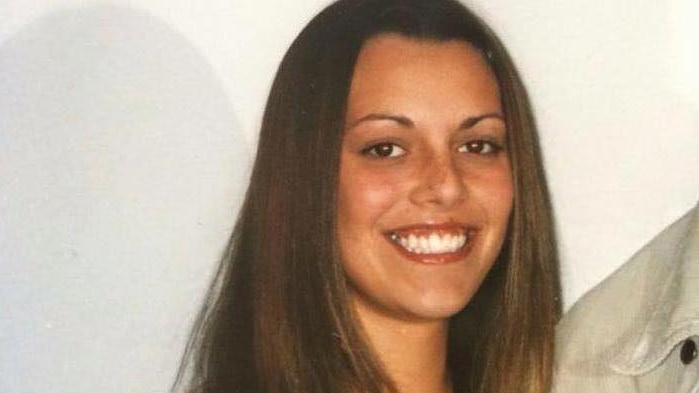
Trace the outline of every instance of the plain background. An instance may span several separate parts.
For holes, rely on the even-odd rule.
[[[165,392],[170,384],[193,317],[234,221],[246,183],[264,101],[280,57],[301,28],[327,1],[213,0],[202,2],[163,0],[106,2],[57,0],[32,1],[0,0],[0,279],[0,393]],[[628,258],[655,234],[694,205],[699,197],[699,53],[699,6],[691,0],[636,0],[538,1],[473,0],[468,3],[494,26],[518,63],[535,106],[555,208],[563,267],[564,300],[567,307]]]

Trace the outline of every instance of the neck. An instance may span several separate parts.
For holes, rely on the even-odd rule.
[[[400,393],[448,393],[452,392],[447,365],[447,352],[448,320],[424,321],[415,321],[401,320],[374,312],[358,305],[357,313],[367,336],[385,371]]]

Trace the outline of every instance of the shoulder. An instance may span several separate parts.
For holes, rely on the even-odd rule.
[[[580,299],[562,319],[557,328],[556,351],[556,378],[560,384],[581,386],[609,378],[619,383],[618,374],[613,368],[619,357],[626,353],[637,344],[639,334],[653,317],[653,310],[663,306],[661,298],[666,294],[665,288],[675,277],[681,258],[678,253],[688,234],[697,223],[695,211],[691,211],[664,230],[638,252],[618,270]],[[578,391],[595,391],[583,387]]]
[[[677,251],[692,223],[692,211],[661,232],[616,271],[582,297],[565,315],[559,324],[557,335],[561,355],[566,355],[566,349],[577,350],[576,344],[590,344],[594,347],[613,346],[630,330],[647,317],[648,306],[654,304],[660,295],[663,286],[674,270]]]

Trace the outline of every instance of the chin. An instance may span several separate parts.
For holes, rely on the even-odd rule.
[[[407,310],[413,317],[417,319],[429,321],[449,319],[461,311],[467,305],[471,298],[472,294],[466,296],[462,294],[452,294],[437,293],[424,295],[420,300],[419,303],[413,304]]]

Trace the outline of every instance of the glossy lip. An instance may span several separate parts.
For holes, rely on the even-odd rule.
[[[478,232],[475,227],[453,223],[445,224],[418,224],[406,226],[385,232],[384,235],[389,243],[401,254],[408,259],[420,263],[433,265],[450,264],[465,259],[472,249]],[[427,234],[432,232],[455,233],[466,234],[467,240],[463,247],[454,252],[435,254],[419,254],[410,252],[391,238],[391,234],[398,234],[402,235],[409,234],[414,234],[419,235],[423,233]]]

